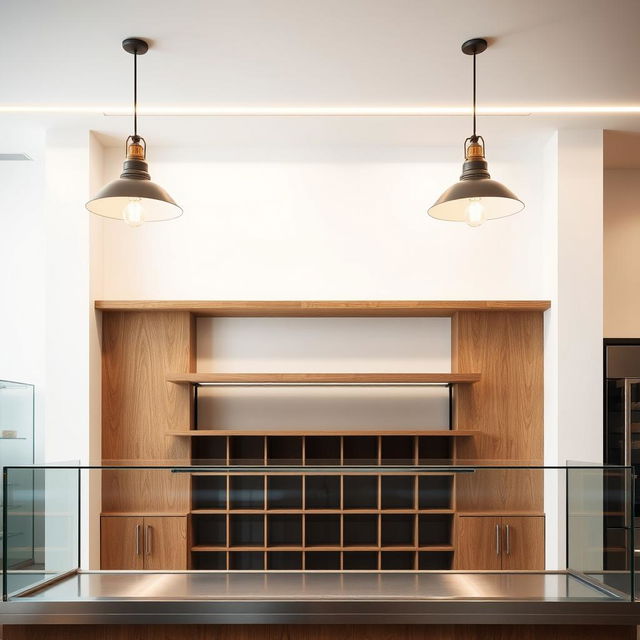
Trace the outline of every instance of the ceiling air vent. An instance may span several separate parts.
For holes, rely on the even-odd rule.
[[[7,161],[31,161],[32,159],[30,156],[24,153],[0,153],[0,162]]]

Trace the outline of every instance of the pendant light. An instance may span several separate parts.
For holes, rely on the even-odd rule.
[[[121,176],[104,186],[85,206],[89,211],[100,216],[121,220],[133,227],[139,226],[144,222],[169,220],[181,216],[183,211],[163,188],[151,181],[146,160],[146,141],[138,135],[137,124],[137,57],[146,53],[148,49],[148,42],[137,38],[127,38],[122,43],[123,50],[133,55],[133,78],[134,82],[133,93],[133,135],[128,137],[125,143],[126,155]]]
[[[475,38],[465,42],[462,46],[462,53],[473,56],[473,134],[465,140],[464,147],[465,160],[460,181],[445,191],[428,211],[431,217],[446,221],[464,222],[473,227],[479,227],[484,221],[505,217],[520,212],[525,205],[517,196],[501,183],[491,179],[485,157],[485,143],[483,137],[476,134],[476,56],[486,50],[488,44],[485,39]]]

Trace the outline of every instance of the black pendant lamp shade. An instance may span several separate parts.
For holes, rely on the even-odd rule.
[[[465,159],[460,181],[445,191],[428,211],[431,217],[442,220],[458,222],[464,222],[473,227],[479,226],[485,221],[509,216],[521,211],[525,205],[517,196],[501,183],[491,179],[485,157],[485,146],[484,139],[476,133],[476,55],[487,49],[487,40],[476,38],[462,44],[462,51],[468,55],[473,55],[473,135],[466,139],[464,146]]]
[[[131,226],[138,226],[145,222],[169,220],[179,217],[184,212],[163,188],[151,181],[146,160],[146,142],[137,132],[137,56],[145,54],[149,46],[144,40],[130,38],[123,41],[123,49],[134,56],[134,134],[126,139],[126,158],[123,165],[123,171],[119,178],[107,184],[86,204],[86,208],[92,213],[109,218],[122,220]]]

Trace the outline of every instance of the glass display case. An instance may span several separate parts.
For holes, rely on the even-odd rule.
[[[0,380],[0,466],[13,465],[28,465],[34,463],[34,386],[30,384]],[[3,541],[12,540],[10,545],[12,552],[8,564],[11,569],[31,570],[39,564],[41,559],[37,557],[36,540],[39,534],[36,525],[34,500],[36,495],[33,470],[20,474],[16,474],[7,487],[7,494],[2,496],[2,506],[7,500],[11,505],[12,517],[3,528]]]

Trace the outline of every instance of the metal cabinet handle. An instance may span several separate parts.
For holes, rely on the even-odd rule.
[[[152,551],[152,537],[151,533],[152,527],[149,525],[147,525],[145,531],[145,551],[146,555],[151,555]]]
[[[135,546],[136,552],[135,550],[136,555],[140,555],[140,543],[141,525],[137,524],[135,528]]]
[[[631,447],[632,401],[631,388],[632,382],[628,379],[624,379],[624,442],[623,461],[624,465],[631,465]],[[625,496],[632,496],[630,486],[633,482],[633,475],[630,479],[628,472],[624,472],[624,492]],[[625,503],[624,524],[625,527],[630,527],[630,514],[633,508],[629,509]]]
[[[510,526],[508,523],[506,526],[505,524],[506,542],[506,554],[510,556],[511,549],[510,530]]]
[[[496,523],[495,527],[496,531],[496,555],[499,556],[500,554],[500,525]]]

